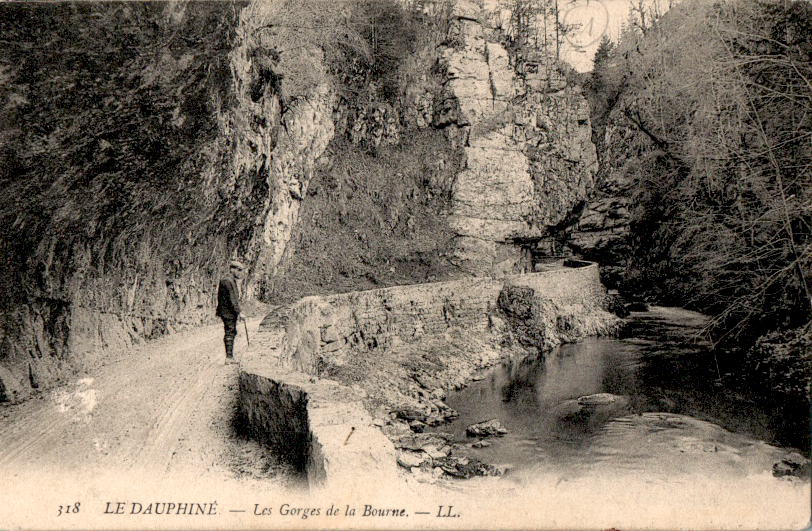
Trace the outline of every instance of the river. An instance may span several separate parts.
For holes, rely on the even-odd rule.
[[[501,481],[525,484],[541,477],[554,482],[584,480],[594,482],[601,478],[634,477],[649,485],[671,486],[702,481],[720,482],[721,488],[731,487],[744,478],[757,477],[765,484],[794,485],[808,492],[808,481],[773,478],[773,465],[788,457],[803,462],[802,452],[788,446],[786,441],[803,440],[805,425],[788,427],[776,422],[770,412],[748,397],[736,393],[721,384],[712,351],[698,337],[706,318],[700,314],[677,308],[652,307],[650,311],[633,313],[625,332],[618,338],[592,338],[576,344],[567,344],[542,356],[504,361],[502,365],[483,371],[473,384],[448,396],[447,403],[461,414],[455,421],[438,429],[453,433],[458,440],[476,441],[465,436],[465,427],[476,422],[497,418],[508,431],[505,436],[489,438],[490,446],[465,451],[485,462],[505,465],[509,471]]]

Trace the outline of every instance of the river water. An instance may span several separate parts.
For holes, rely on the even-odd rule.
[[[773,464],[790,454],[803,460],[798,451],[780,445],[782,441],[793,440],[792,434],[777,426],[769,411],[719,384],[717,368],[708,347],[697,339],[706,317],[683,309],[652,307],[651,311],[634,313],[624,334],[618,338],[591,338],[576,344],[565,345],[538,358],[511,360],[481,373],[480,380],[448,397],[447,402],[461,416],[439,430],[454,433],[459,440],[475,441],[465,436],[465,427],[475,422],[497,418],[509,431],[508,435],[488,439],[492,446],[466,451],[484,462],[507,465],[511,471],[506,478],[528,478],[547,473],[564,480],[604,473],[631,473],[655,482],[670,483],[679,478],[713,477],[737,477],[755,474],[771,475]],[[808,427],[796,426],[800,433]]]

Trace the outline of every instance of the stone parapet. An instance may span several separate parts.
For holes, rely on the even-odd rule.
[[[244,362],[240,371],[240,394],[239,415],[242,427],[251,437],[263,442],[306,474],[309,485],[328,487],[334,482],[343,489],[361,487],[381,481],[391,484],[398,476],[394,446],[373,423],[358,394],[350,388],[326,379],[316,379],[305,374],[268,364]]]
[[[601,309],[605,294],[595,263],[573,262],[547,271],[497,278],[471,278],[447,282],[403,286],[302,299],[288,306],[275,308],[264,319],[248,353],[242,361],[240,379],[240,418],[249,435],[262,441],[306,473],[311,486],[338,480],[344,489],[359,477],[368,485],[370,476],[383,479],[397,474],[396,456],[390,439],[451,419],[455,414],[443,401],[448,390],[465,386],[475,372],[513,354],[520,355],[548,349],[560,343],[610,331],[617,319]]]
[[[563,268],[537,273],[513,275],[498,279],[488,278],[474,278],[445,282],[403,286],[317,297],[306,297],[286,308],[277,310],[266,317],[260,326],[261,331],[276,335],[277,341],[273,349],[284,365],[307,374],[320,375],[320,361],[328,357],[332,364],[340,365],[359,352],[390,349],[401,344],[417,341],[424,337],[441,335],[452,328],[480,333],[489,327],[490,316],[497,311],[497,299],[506,283],[533,288],[537,295],[563,305],[582,304],[594,307],[600,306],[604,291],[596,264],[586,263],[585,267]]]

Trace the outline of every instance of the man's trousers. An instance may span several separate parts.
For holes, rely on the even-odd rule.
[[[224,327],[224,343],[227,358],[233,358],[233,352],[234,342],[237,335],[237,317],[222,316]]]

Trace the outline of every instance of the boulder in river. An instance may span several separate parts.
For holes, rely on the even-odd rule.
[[[590,468],[597,473],[615,474],[633,471],[646,474],[647,479],[656,483],[672,483],[676,477],[705,477],[728,481],[739,481],[744,477],[770,473],[790,478],[794,471],[800,474],[809,461],[797,452],[777,447],[742,434],[731,432],[718,425],[688,416],[670,413],[649,412],[614,418],[603,425],[590,439]]]
[[[480,437],[501,436],[507,434],[508,430],[502,426],[500,422],[496,419],[491,419],[489,420],[477,423],[471,425],[466,428],[466,435],[474,437]]]
[[[606,310],[622,318],[628,317],[631,314],[627,307],[627,304],[621,296],[615,292],[614,293],[610,292],[606,297],[604,301],[604,306]]]
[[[383,433],[388,437],[393,440],[399,437],[405,436],[413,433],[408,424],[402,421],[390,421],[385,423],[382,429]]]
[[[415,421],[413,420],[423,421],[427,416],[425,412],[413,407],[403,406],[405,407],[396,408],[392,410],[392,414],[397,418],[407,421]]]
[[[577,398],[577,404],[584,406],[594,406],[611,404],[616,402],[623,397],[609,393],[596,393],[598,394],[587,395]]]
[[[449,446],[444,446],[439,448],[432,445],[427,446],[422,449],[426,454],[434,460],[441,459],[447,457],[451,449]]]
[[[456,456],[450,456],[444,459],[436,461],[445,473],[457,478],[466,479],[476,476],[501,476],[504,472],[503,468],[484,463],[475,458]]]
[[[602,418],[619,414],[624,414],[628,409],[629,401],[627,397],[608,393],[598,393],[596,394],[582,396],[576,399],[566,400],[555,407],[553,411],[560,420],[567,421],[587,421],[596,415]]]

